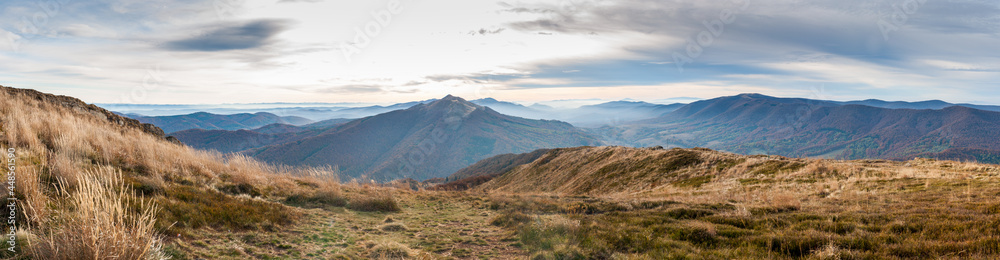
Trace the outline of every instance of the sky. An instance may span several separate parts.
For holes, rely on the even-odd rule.
[[[90,103],[197,104],[284,102],[341,102],[392,103],[439,98],[451,93],[469,99],[490,97],[510,101],[577,100],[638,100],[654,102],[679,98],[708,98],[745,93],[833,100],[875,99],[913,101],[937,99],[958,103],[1000,104],[1000,0],[726,0],[722,1],[622,0],[473,1],[459,0],[6,0],[0,2],[0,84],[77,97]]]

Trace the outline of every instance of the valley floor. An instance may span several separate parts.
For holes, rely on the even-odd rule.
[[[522,259],[528,256],[525,250],[519,247],[514,232],[490,224],[490,219],[496,216],[497,212],[487,209],[485,199],[459,193],[447,192],[419,192],[400,191],[395,195],[403,210],[399,212],[360,212],[341,207],[331,207],[308,209],[294,208],[305,213],[299,223],[273,232],[262,230],[254,231],[200,230],[171,239],[166,251],[172,254],[177,259],[341,259],[366,259],[370,258],[401,259]]]

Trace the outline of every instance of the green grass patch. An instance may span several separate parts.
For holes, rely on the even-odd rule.
[[[201,189],[192,186],[176,185],[166,189],[164,197],[158,197],[161,210],[158,217],[158,227],[164,228],[172,226],[180,228],[198,228],[206,226],[219,228],[246,229],[273,229],[278,226],[290,224],[299,217],[297,213],[280,204],[263,201],[232,197],[217,191]]]
[[[678,180],[671,182],[674,186],[685,188],[698,188],[712,180],[713,176],[707,175],[699,176]]]

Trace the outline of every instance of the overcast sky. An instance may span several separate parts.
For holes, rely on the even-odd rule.
[[[489,97],[514,101],[571,99],[638,100],[653,101],[679,97],[707,98],[750,92],[778,96],[840,100],[875,99],[915,101],[933,99],[1000,105],[1000,1],[992,0],[787,0],[709,1],[631,0],[609,1],[567,0],[538,1],[402,0],[3,0],[0,4],[0,84],[78,97],[94,103],[154,103],[159,104],[288,102],[398,102],[429,99],[454,94],[470,99]]]

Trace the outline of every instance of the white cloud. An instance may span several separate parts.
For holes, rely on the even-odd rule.
[[[97,29],[88,25],[84,24],[74,23],[62,27],[59,31],[60,36],[76,37],[93,38],[112,38],[117,37],[117,33],[111,30],[105,28]]]
[[[916,87],[934,96],[955,89],[954,93],[985,93],[979,89],[995,86],[1000,55],[993,50],[1000,42],[995,34],[996,6],[973,1],[959,1],[945,8],[929,2],[904,29],[894,32],[890,41],[884,41],[875,23],[880,14],[891,11],[891,1],[754,1],[683,73],[676,72],[670,53],[684,50],[688,40],[704,29],[703,21],[716,18],[723,9],[735,7],[730,1],[630,0],[609,1],[559,0],[496,3],[492,1],[400,0],[400,12],[381,22],[389,0],[312,1],[228,0],[169,1],[111,0],[65,4],[39,31],[52,33],[22,41],[18,28],[0,26],[0,49],[21,45],[19,54],[4,53],[0,83],[61,92],[96,102],[109,102],[141,85],[150,67],[160,67],[164,77],[146,103],[171,103],[299,101],[327,101],[394,102],[438,97],[451,93],[475,92],[486,84],[508,100],[525,100],[537,96],[553,99],[603,97],[609,95],[655,99],[685,96],[708,97],[744,92],[803,93],[803,85],[848,85],[861,96],[887,99]],[[348,62],[340,48],[371,24],[378,24],[378,34]],[[40,11],[28,2],[14,2],[0,10],[0,24],[16,25],[19,17]],[[237,26],[257,21],[289,21],[265,33],[248,33]],[[228,33],[223,41],[211,36],[225,27]],[[165,48],[176,42],[189,43],[183,50]],[[227,43],[221,48],[204,48],[204,43]],[[452,80],[428,80],[439,75],[451,75]],[[499,79],[487,82],[478,79],[492,76]],[[975,96],[1000,97],[1000,92]]]
[[[9,51],[16,52],[20,51],[20,46],[22,45],[23,39],[20,35],[10,32],[0,28],[0,49]]]

